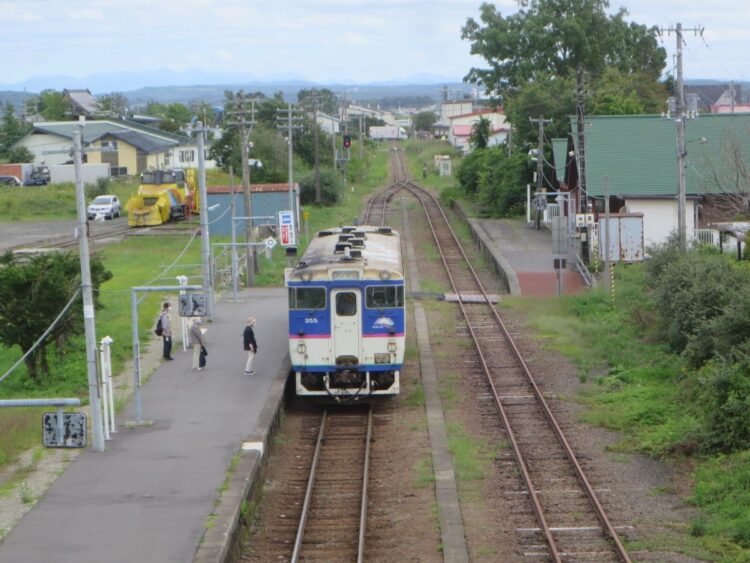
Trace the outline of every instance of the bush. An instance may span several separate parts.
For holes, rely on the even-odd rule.
[[[457,178],[462,190],[467,194],[475,194],[479,189],[479,176],[483,166],[483,162],[486,149],[476,149],[465,157],[462,161],[457,171]]]
[[[111,179],[107,177],[99,177],[94,184],[89,183],[85,185],[85,192],[87,200],[91,200],[100,195],[111,194]]]
[[[657,309],[661,316],[661,335],[675,352],[684,353],[693,366],[698,366],[715,356],[716,329],[721,323],[723,314],[738,302],[738,295],[750,291],[748,274],[721,255],[708,255],[693,252],[685,253],[663,265],[660,275],[656,278],[654,296]],[[748,296],[744,301],[750,302]]]
[[[734,452],[750,448],[750,419],[747,415],[750,410],[750,356],[745,355],[735,363],[725,359],[721,359],[705,367],[701,375],[700,404],[705,417],[703,448],[708,451]]]
[[[329,169],[322,169],[320,172],[320,180],[321,200],[320,205],[327,207],[334,206],[339,200],[342,189],[341,182],[338,175]],[[304,176],[299,180],[300,190],[300,196],[302,205],[316,205],[316,182],[314,171]]]

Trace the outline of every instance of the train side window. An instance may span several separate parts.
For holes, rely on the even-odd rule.
[[[289,299],[289,303],[290,309],[326,309],[326,293],[325,288],[319,287],[306,288],[298,287],[296,288],[290,288]]]
[[[404,303],[404,290],[403,286],[371,286],[366,288],[366,304],[368,308],[390,308],[403,307]]]
[[[336,293],[336,314],[339,316],[353,316],[357,314],[356,294],[351,292]]]

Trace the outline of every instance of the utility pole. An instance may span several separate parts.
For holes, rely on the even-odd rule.
[[[583,67],[579,64],[576,69],[577,91],[577,125],[578,147],[577,166],[578,164],[578,182],[579,190],[578,213],[586,213],[588,209],[587,202],[586,168],[585,147],[585,95],[584,86]]]
[[[82,156],[84,152],[113,152],[112,149],[100,148],[95,147],[84,149],[82,143],[84,120],[81,116],[78,127],[73,134],[73,149],[46,151],[42,154],[62,154],[72,155],[74,163],[77,222],[76,233],[79,243],[79,257],[80,261],[85,340],[87,364],[87,376],[93,437],[93,448],[96,452],[105,450],[101,399],[96,357],[97,343],[95,325],[95,314],[88,242],[88,227],[84,185],[82,177]]]
[[[207,315],[209,320],[213,320],[214,298],[211,262],[210,240],[208,214],[208,205],[205,164],[205,134],[206,130],[202,122],[198,121],[192,131],[197,135],[198,155],[198,175],[200,206],[200,220],[203,288],[207,295]]]
[[[676,57],[677,75],[675,85],[675,96],[676,100],[675,119],[677,141],[678,183],[678,237],[681,250],[687,250],[686,206],[685,147],[685,121],[688,117],[685,110],[682,49],[683,45],[682,31],[691,31],[702,36],[704,28],[700,27],[683,29],[681,23],[677,23],[675,27],[662,30],[668,33],[675,32],[676,38]]]
[[[300,222],[297,214],[294,196],[293,183],[293,132],[295,129],[299,130],[303,129],[302,121],[297,109],[293,107],[293,103],[288,103],[286,122],[284,124],[284,119],[277,117],[277,121],[281,122],[277,125],[280,129],[287,128],[288,154],[288,178],[289,200],[289,208],[292,212],[297,229],[299,228]],[[281,113],[285,110],[278,109],[276,113]]]
[[[320,204],[322,200],[321,196],[320,173],[319,153],[318,140],[319,136],[317,119],[318,105],[316,100],[313,112],[314,117],[313,121],[314,131],[314,155],[315,177],[315,196],[316,204]]]
[[[550,124],[554,121],[551,119],[545,120],[542,114],[538,119],[529,119],[532,124],[538,125],[538,138],[537,161],[537,168],[536,189],[537,193],[541,193],[543,173],[543,166],[544,128],[545,124]]]
[[[239,130],[242,165],[242,180],[245,204],[245,214],[248,218],[252,217],[252,211],[249,157],[249,140],[255,121],[254,117],[255,112],[254,99],[248,99],[241,89],[235,96],[232,111],[227,111],[228,115],[235,118],[231,121],[227,121],[228,125],[238,126]],[[247,249],[247,263],[248,277],[247,286],[251,288],[254,284],[255,270],[255,248],[251,243]],[[246,242],[253,243],[255,238],[251,219],[247,219],[245,225],[245,232]],[[247,103],[251,104],[249,119]]]
[[[101,402],[96,357],[96,341],[95,318],[87,230],[87,218],[84,187],[82,176],[82,136],[83,122],[73,134],[74,148],[74,162],[76,191],[77,215],[81,276],[85,338],[87,363],[87,379],[89,388],[90,410],[92,419],[93,445],[95,451],[105,451]]]
[[[335,120],[335,116],[331,115],[331,131],[332,143],[333,163],[333,167],[335,173],[338,169],[338,164],[337,162],[338,158],[336,146],[336,141]]]
[[[365,155],[365,144],[362,138],[362,132],[364,128],[362,125],[362,119],[365,115],[359,114],[359,159],[364,161]]]

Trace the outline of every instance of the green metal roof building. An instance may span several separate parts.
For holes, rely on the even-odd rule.
[[[608,176],[609,194],[630,197],[672,197],[677,195],[677,149],[675,120],[657,115],[628,115],[624,116],[588,116],[585,122],[587,196],[601,198],[604,193],[604,179]],[[686,193],[689,197],[720,193],[740,188],[750,192],[750,114],[706,114],[686,121],[685,129],[686,165]],[[577,153],[578,149],[576,117],[571,117],[571,130]],[[737,170],[745,170],[744,179],[737,177]]]

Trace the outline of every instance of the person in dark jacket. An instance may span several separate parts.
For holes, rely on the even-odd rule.
[[[169,313],[170,307],[170,303],[165,301],[160,317],[162,330],[163,346],[163,358],[166,360],[174,360],[171,356],[172,342],[172,338]]]
[[[247,375],[253,375],[256,373],[252,368],[254,358],[257,352],[257,345],[253,328],[256,323],[256,319],[253,317],[248,317],[243,335],[244,350],[247,351],[247,359],[244,374]]]

